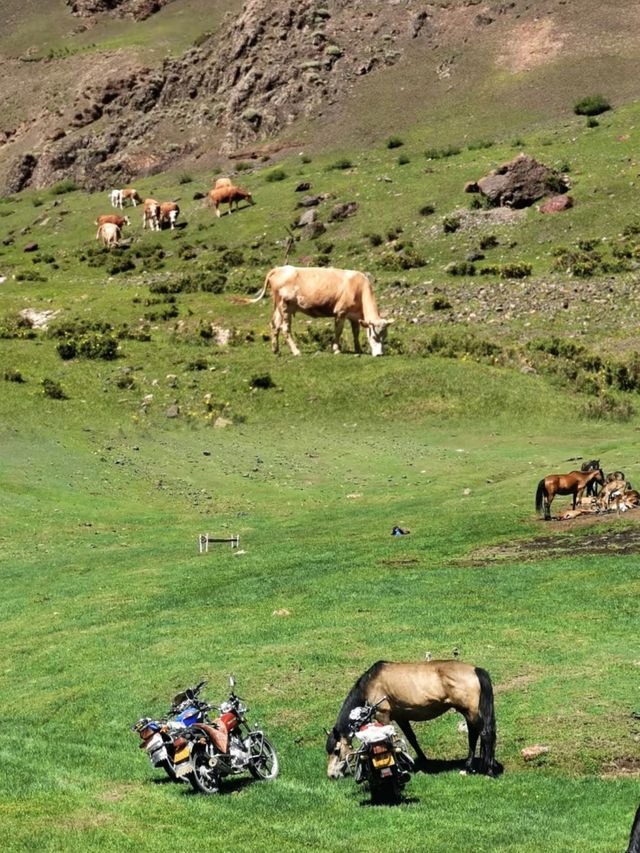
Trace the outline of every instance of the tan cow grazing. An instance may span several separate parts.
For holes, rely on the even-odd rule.
[[[109,214],[107,215],[101,215],[97,217],[95,223],[98,227],[106,223],[111,223],[117,225],[120,229],[131,224],[128,216],[124,216],[113,214]]]
[[[115,223],[105,222],[99,226],[96,236],[96,239],[101,239],[104,246],[112,247],[118,245],[120,238],[120,229]]]
[[[372,355],[377,356],[382,354],[387,328],[394,321],[380,317],[370,281],[362,272],[331,268],[300,268],[289,265],[274,268],[267,274],[262,290],[252,302],[258,302],[270,286],[273,303],[272,324],[272,351],[277,354],[279,347],[279,334],[281,330],[293,355],[300,355],[299,350],[291,334],[291,321],[294,314],[300,312],[312,317],[335,317],[335,326],[333,348],[334,353],[340,353],[340,340],[345,320],[349,320],[352,328],[355,351],[361,353],[359,338],[360,326],[365,328]]]
[[[122,207],[124,202],[128,202],[127,201],[135,207],[137,204],[142,203],[142,199],[140,195],[136,189],[131,187],[126,187],[121,190],[121,196],[120,207]]]
[[[143,229],[146,229],[148,225],[153,230],[160,231],[160,203],[153,199],[145,199],[143,205]]]
[[[229,213],[231,213],[234,203],[237,209],[239,201],[246,200],[252,205],[255,203],[252,198],[252,194],[241,187],[230,185],[215,187],[209,192],[209,197],[210,201],[214,207],[218,218],[222,215],[219,209],[221,203],[229,203]]]
[[[170,223],[171,230],[174,230],[176,220],[180,212],[179,206],[174,202],[164,202],[160,204],[160,210],[159,219],[161,228]]]

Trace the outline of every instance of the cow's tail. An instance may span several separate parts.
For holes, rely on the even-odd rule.
[[[252,299],[246,299],[243,301],[247,304],[253,304],[259,302],[264,296],[268,287],[270,278],[272,271],[270,271],[266,276],[262,288],[258,294]]]
[[[481,766],[480,772],[489,776],[494,776],[500,770],[495,758],[496,736],[496,725],[492,682],[487,671],[476,666],[475,671],[480,685],[479,714],[482,723],[482,727],[480,736],[481,746],[480,752]]]

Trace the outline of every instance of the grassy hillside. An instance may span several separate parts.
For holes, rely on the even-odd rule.
[[[637,518],[604,516],[593,526],[536,520],[532,504],[539,477],[599,455],[606,470],[621,469],[638,486],[636,358],[638,323],[635,181],[638,105],[612,110],[593,128],[568,113],[566,123],[465,139],[441,136],[435,154],[426,130],[410,129],[395,149],[379,144],[290,157],[237,176],[258,202],[218,221],[194,194],[211,186],[212,172],[179,170],[140,181],[142,195],[179,199],[185,228],[154,234],[142,231],[137,208],[125,247],[111,253],[96,250],[94,218],[110,210],[106,194],[87,194],[64,185],[0,203],[0,361],[2,445],[0,526],[4,663],[0,677],[6,717],[0,739],[6,772],[0,784],[0,810],[8,850],[175,850],[209,843],[222,850],[353,850],[622,851],[637,802]],[[352,780],[335,783],[325,779],[324,735],[354,679],[376,659],[449,657],[456,646],[464,659],[488,669],[495,685],[502,778],[494,782],[449,771],[413,777],[400,808],[370,809]],[[282,776],[272,784],[229,783],[220,797],[202,798],[155,775],[127,727],[143,714],[161,714],[177,689],[206,676],[212,701],[224,699],[228,672],[281,754]],[[315,241],[301,235],[291,259],[370,270],[382,312],[395,317],[386,358],[329,353],[329,323],[297,317],[294,328],[304,355],[273,357],[268,343],[269,306],[236,301],[258,290],[270,265],[281,263],[302,180],[333,196],[317,207],[328,230]],[[545,218],[533,208],[517,217],[470,208],[462,186],[522,150],[570,174],[576,205],[563,215]],[[450,714],[417,729],[429,757],[453,761],[467,750]],[[195,537],[204,531],[241,536],[241,554],[223,547],[199,557]],[[572,275],[555,264],[559,249],[579,251],[595,264],[591,276]],[[494,236],[473,276],[451,276],[445,269]],[[355,216],[330,223],[334,203],[357,201]],[[540,760],[525,764],[519,751],[536,742],[550,747]],[[50,312],[47,330],[35,330],[19,311]],[[504,265],[530,264],[531,275],[519,280],[500,275]],[[59,383],[64,400],[44,395],[44,379]],[[412,530],[404,539],[389,536],[394,523]],[[458,216],[460,228],[445,234],[443,219]],[[405,270],[402,259],[418,256],[425,263]]]

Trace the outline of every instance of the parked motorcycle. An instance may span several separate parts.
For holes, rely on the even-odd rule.
[[[382,724],[375,719],[375,714],[378,708],[388,697],[384,697],[376,703],[355,707],[350,713],[350,734],[360,741],[360,746],[351,756],[350,761],[353,765],[353,771],[356,782],[360,784],[367,783],[371,796],[371,801],[373,805],[397,803],[414,767],[414,762],[408,751],[406,743],[391,724]]]
[[[189,756],[189,746],[184,734],[191,725],[208,721],[207,715],[211,706],[199,698],[199,694],[206,685],[207,681],[202,681],[195,686],[179,693],[174,697],[169,711],[163,718],[156,720],[146,717],[139,720],[132,726],[132,730],[138,732],[141,739],[140,748],[145,750],[153,766],[162,768],[172,781],[180,781],[175,771],[175,763]]]
[[[235,680],[232,675],[229,680],[231,691],[229,698],[219,706],[219,717],[209,722],[196,722],[184,733],[188,749],[175,754],[175,773],[180,778],[187,777],[195,790],[205,794],[213,794],[219,791],[222,777],[235,775],[248,770],[255,779],[266,780],[275,778],[279,771],[278,757],[272,744],[261,730],[253,729],[246,720],[247,707],[234,692]]]

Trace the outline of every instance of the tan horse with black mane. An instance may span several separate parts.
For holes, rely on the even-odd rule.
[[[410,725],[410,721],[423,721],[433,719],[453,708],[464,716],[467,724],[469,749],[465,765],[466,771],[472,771],[477,743],[480,738],[480,772],[489,776],[496,776],[500,768],[495,759],[496,727],[492,684],[489,674],[485,670],[457,660],[436,660],[417,662],[396,662],[378,661],[357,680],[344,701],[333,729],[328,733],[326,748],[328,759],[327,775],[331,778],[340,778],[348,773],[348,757],[351,751],[350,721],[349,716],[352,709],[365,703],[374,704],[384,698],[375,716],[383,725],[395,720],[418,756],[417,769],[427,770],[427,760]]]
[[[563,475],[555,474],[549,475],[539,482],[536,493],[536,509],[539,513],[543,513],[545,521],[551,519],[550,506],[556,494],[573,496],[573,509],[575,510],[577,501],[581,499],[584,491],[589,483],[596,482],[602,485],[606,481],[603,472],[600,468],[586,472],[574,471]]]

